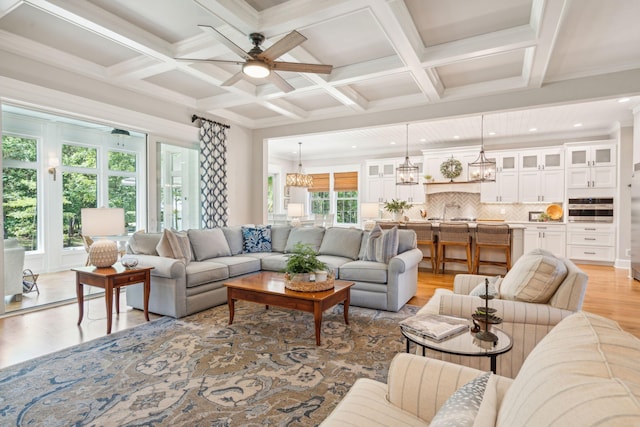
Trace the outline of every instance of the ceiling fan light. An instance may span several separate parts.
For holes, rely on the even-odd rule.
[[[242,70],[244,74],[250,77],[255,78],[264,78],[270,75],[270,70],[268,66],[263,62],[256,60],[248,60],[243,66]]]

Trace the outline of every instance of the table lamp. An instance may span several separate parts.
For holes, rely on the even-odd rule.
[[[287,207],[287,214],[291,219],[291,226],[300,226],[300,219],[304,214],[304,205],[300,203],[289,203]]]
[[[89,263],[97,267],[110,267],[118,260],[118,247],[116,242],[105,238],[111,236],[123,235],[125,232],[124,208],[82,208],[81,213],[82,235],[99,238],[92,243],[89,249]]]
[[[378,203],[361,203],[361,216],[364,221],[363,224],[363,229],[366,231],[370,231],[375,226],[376,220],[379,216],[379,210],[380,208]]]

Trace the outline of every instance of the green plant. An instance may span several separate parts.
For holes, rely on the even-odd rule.
[[[462,165],[460,161],[451,157],[451,158],[443,162],[440,167],[440,170],[443,176],[452,180],[460,175],[462,171]]]
[[[430,180],[432,179],[432,175],[428,174],[424,175],[424,177],[426,180]]]
[[[286,265],[285,272],[290,274],[309,273],[325,270],[327,269],[327,265],[317,259],[317,255],[314,249],[310,245],[301,243],[296,243],[293,251],[290,255]]]
[[[385,202],[384,205],[384,209],[389,212],[391,213],[395,213],[402,212],[413,207],[414,206],[406,201],[393,199],[389,202]]]

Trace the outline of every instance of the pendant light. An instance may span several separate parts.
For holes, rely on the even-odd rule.
[[[409,126],[407,123],[406,128],[406,154],[404,162],[396,168],[396,185],[419,185],[419,167],[412,164],[409,159],[408,149],[409,135]]]
[[[302,142],[299,142],[299,161],[297,173],[290,173],[286,175],[286,186],[295,187],[301,187],[308,188],[313,186],[313,179],[311,175],[305,174],[302,171],[301,148]]]
[[[484,143],[483,138],[484,132],[483,130],[484,116],[481,116],[481,149],[478,157],[474,162],[468,163],[468,180],[471,182],[496,182],[496,164],[495,160],[486,158],[484,151]]]

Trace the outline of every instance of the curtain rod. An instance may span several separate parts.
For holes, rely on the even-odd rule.
[[[198,116],[194,114],[191,118],[192,123],[199,119],[202,120],[204,120],[218,125],[226,128],[230,128],[230,125],[225,124],[215,121],[202,117]]]

